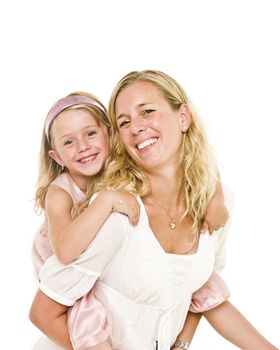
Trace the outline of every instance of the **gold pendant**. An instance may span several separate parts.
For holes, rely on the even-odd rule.
[[[169,225],[172,230],[174,230],[176,228],[176,224],[173,218],[171,218],[171,221]]]

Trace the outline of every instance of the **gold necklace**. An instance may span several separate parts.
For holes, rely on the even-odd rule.
[[[170,220],[169,224],[169,228],[172,230],[175,230],[176,228],[176,223],[173,217],[172,217],[164,206],[158,202],[151,198],[150,199],[153,203],[154,204],[158,205],[161,209],[163,209],[169,218]]]

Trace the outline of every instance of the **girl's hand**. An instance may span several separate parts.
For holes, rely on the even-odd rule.
[[[220,185],[218,185],[216,191],[210,201],[207,208],[206,214],[203,221],[201,229],[201,233],[205,233],[207,230],[211,234],[215,231],[220,229],[220,228],[224,227],[229,217],[229,214],[227,209],[224,204],[224,198],[222,190]]]
[[[136,199],[135,195],[134,195],[129,192],[122,190],[117,190],[115,191],[109,191],[111,192],[112,200],[112,211],[116,211],[121,213],[127,215],[131,224],[134,226],[138,223],[140,212],[140,208],[139,204]]]

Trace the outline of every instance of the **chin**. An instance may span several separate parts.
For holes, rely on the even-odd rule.
[[[94,176],[100,173],[102,169],[102,165],[98,167],[95,167],[87,171],[87,174],[84,175],[90,176]]]

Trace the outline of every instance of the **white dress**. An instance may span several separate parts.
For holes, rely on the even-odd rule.
[[[87,293],[95,283],[95,295],[109,311],[111,328],[111,338],[114,350],[169,350],[183,326],[190,305],[192,294],[206,282],[214,271],[219,272],[224,265],[225,255],[225,241],[229,223],[223,228],[210,236],[208,233],[200,235],[198,249],[195,254],[187,255],[167,254],[163,249],[155,237],[149,226],[148,218],[142,201],[139,199],[141,210],[138,226],[134,227],[130,225],[126,216],[118,213],[112,213],[106,221],[89,247],[79,258],[69,265],[64,265],[57,260],[55,256],[50,257],[40,271],[40,289],[51,298],[64,305],[73,305],[75,301]],[[40,350],[60,349],[46,341],[45,345],[40,347]],[[227,207],[230,212],[229,196],[225,193]]]

